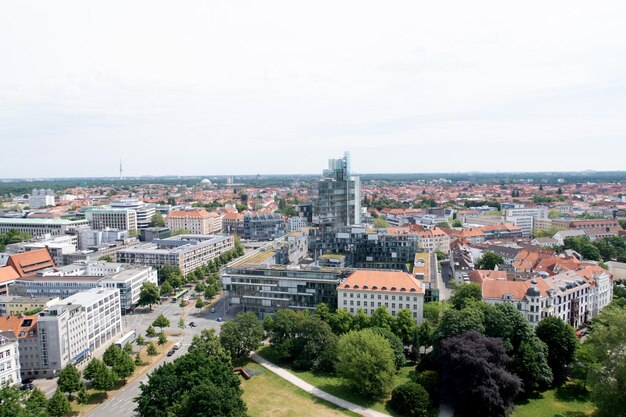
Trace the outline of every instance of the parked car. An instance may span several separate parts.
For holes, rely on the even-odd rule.
[[[216,320],[218,322],[223,322],[223,321],[222,317],[217,317]]]
[[[31,383],[25,383],[20,386],[20,390],[32,390],[34,389],[34,385]]]
[[[196,327],[195,321],[194,323],[193,321],[189,323],[189,326],[192,327]]]
[[[215,308],[213,308],[215,307],[211,308],[211,313],[215,313]]]
[[[180,347],[183,345],[179,342],[175,343],[173,346],[173,350],[177,350],[181,348]]]
[[[172,350],[168,351],[167,356],[169,357],[175,354],[176,351],[174,349],[170,349]]]

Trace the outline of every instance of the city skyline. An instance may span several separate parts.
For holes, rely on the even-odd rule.
[[[585,2],[529,2],[518,8],[491,1],[453,6],[401,2],[383,8],[375,2],[323,2],[307,7],[284,1],[232,4],[189,2],[173,7],[161,2],[115,3],[96,5],[67,1],[53,4],[41,2],[35,10],[22,3],[3,4],[0,16],[0,51],[6,62],[0,69],[0,141],[6,153],[18,147],[29,152],[28,164],[20,158],[4,158],[0,178],[116,177],[121,156],[126,177],[172,175],[233,175],[317,173],[328,156],[351,150],[355,172],[405,173],[418,172],[529,172],[621,170],[626,131],[626,55],[614,52],[626,50],[625,4],[613,1],[591,8]]]

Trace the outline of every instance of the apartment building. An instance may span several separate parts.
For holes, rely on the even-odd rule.
[[[11,295],[7,296],[0,296],[0,316],[21,315],[27,312],[37,310],[41,310],[60,301],[59,297],[27,297]]]
[[[513,223],[522,230],[522,235],[526,237],[531,235],[535,227],[534,223],[535,219],[548,219],[548,207],[542,206],[537,207],[523,207],[511,208],[504,210],[504,218],[506,222]]]
[[[159,268],[165,265],[171,265],[179,267],[181,271],[185,275],[204,265],[234,247],[234,236],[200,235],[180,235],[158,240],[132,248],[119,251],[117,257],[118,262],[151,266]]]
[[[306,269],[293,269],[285,267],[249,266],[244,266],[238,267],[230,267],[225,270],[221,278],[225,290],[229,291],[231,304],[242,307],[246,311],[252,311],[262,318],[284,308],[300,310],[314,310],[319,303],[326,303],[334,310],[337,306],[337,286],[352,270],[326,268]]]
[[[222,218],[222,232],[228,234],[243,236],[244,232],[244,215],[239,213],[225,213]]]
[[[424,290],[420,282],[405,272],[393,271],[357,270],[337,286],[338,307],[356,315],[360,308],[368,315],[373,314],[376,309],[383,306],[395,317],[400,310],[409,309],[417,323],[421,325],[423,318]]]
[[[59,236],[74,231],[79,227],[85,226],[89,224],[89,220],[79,220],[28,218],[0,218],[0,233],[4,233],[12,229],[29,234],[34,237],[49,234],[52,236]]]
[[[38,332],[38,320],[39,316],[35,315],[26,316],[22,315],[13,315],[0,318],[0,333],[9,334],[14,337],[18,343],[18,347],[20,367],[20,375],[22,379],[38,377],[40,366],[40,352]]]
[[[193,210],[185,210],[173,211],[168,214],[165,220],[167,227],[173,232],[185,230],[193,234],[197,234],[206,235],[220,232],[222,228],[221,219],[219,214],[214,212],[210,213],[203,209],[197,209]]]
[[[90,221],[92,228],[98,230],[108,229],[129,230],[138,230],[137,215],[136,210],[125,208],[100,208],[98,207],[87,210],[85,214],[86,219]]]
[[[18,344],[17,338],[15,338],[12,334],[0,332],[0,385],[7,383],[8,384],[21,384],[20,367]]]
[[[53,190],[49,189],[33,189],[31,194],[28,199],[30,209],[36,209],[43,208],[49,206],[55,206],[55,194]]]
[[[445,253],[449,252],[450,246],[450,237],[440,228],[435,226],[430,229],[423,231],[417,232],[419,239],[419,246],[429,252],[433,252],[440,251]]]

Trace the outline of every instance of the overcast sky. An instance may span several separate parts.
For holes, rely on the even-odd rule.
[[[216,1],[15,1],[0,2],[0,177],[116,176],[121,157],[126,175],[290,174],[322,172],[327,159],[351,150],[353,169],[360,172],[536,171],[557,170],[626,170],[626,3],[622,1],[370,1]]]

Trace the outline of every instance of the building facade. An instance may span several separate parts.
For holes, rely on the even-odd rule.
[[[283,236],[286,232],[285,222],[280,214],[274,213],[270,214],[264,214],[244,215],[244,227],[243,238],[248,240],[263,241],[272,240]]]
[[[210,213],[203,209],[198,209],[194,210],[183,210],[173,211],[168,214],[165,220],[167,227],[173,232],[185,230],[192,234],[200,234],[204,235],[218,233],[221,231],[221,220],[219,214],[215,213]]]
[[[19,356],[18,341],[12,334],[0,332],[0,385],[7,383],[8,384],[21,384],[20,365]]]
[[[12,229],[15,229],[21,232],[27,233],[34,237],[49,234],[53,236],[58,236],[74,231],[79,227],[85,226],[89,224],[88,220],[45,219],[37,218],[0,218],[0,233],[4,233]]]
[[[55,206],[55,194],[53,190],[49,189],[33,189],[32,193],[29,197],[28,201],[30,209],[36,209],[43,208],[49,206]]]

